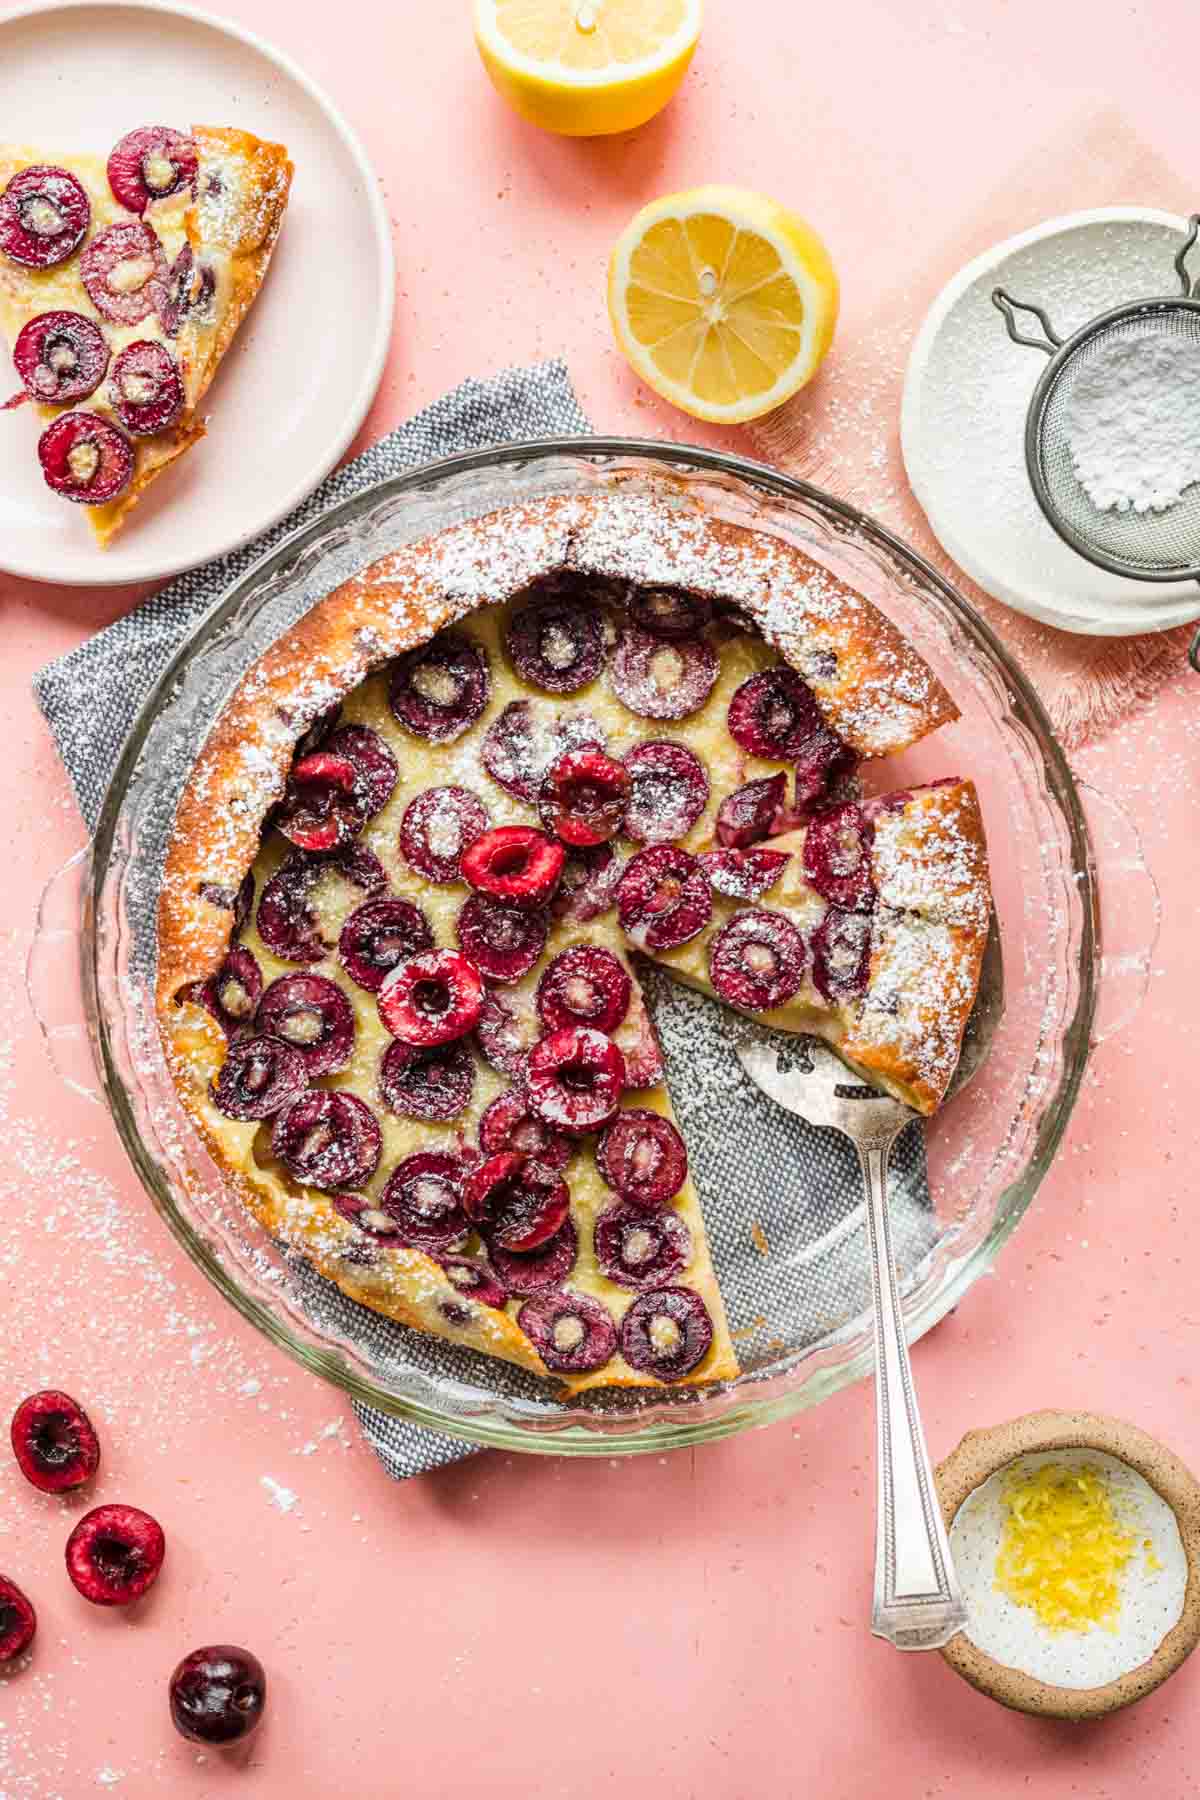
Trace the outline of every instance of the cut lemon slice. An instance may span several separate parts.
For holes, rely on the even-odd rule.
[[[541,127],[567,135],[601,135],[633,129],[660,112],[679,88],[693,54],[702,24],[702,0],[474,0],[474,17],[477,46],[494,85],[522,117]]]
[[[823,242],[805,222],[765,196],[733,187],[709,186],[660,199],[641,210],[618,240],[610,261],[608,299],[611,322],[619,346],[639,376],[658,393],[692,416],[726,424],[748,421],[774,409],[808,382],[830,348],[838,311],[838,280]]]

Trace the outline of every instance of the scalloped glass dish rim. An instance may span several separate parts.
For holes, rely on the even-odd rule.
[[[601,479],[607,465],[637,461],[645,474],[676,484],[698,475],[750,490],[762,500],[799,503],[818,512],[824,525],[894,560],[918,585],[934,590],[985,660],[1003,675],[1010,709],[1040,754],[1047,801],[1057,806],[1067,831],[1070,877],[1079,898],[1078,949],[1071,971],[1079,985],[1073,1014],[1060,1032],[1060,1076],[1040,1108],[1031,1152],[1017,1177],[998,1194],[987,1233],[964,1255],[943,1266],[941,1283],[905,1300],[906,1328],[911,1341],[941,1320],[992,1262],[1031,1202],[1053,1158],[1074,1104],[1086,1064],[1096,1003],[1099,953],[1094,864],[1086,821],[1073,778],[1038,696],[986,623],[929,562],[869,515],[805,482],[738,455],[690,446],[620,437],[565,437],[492,447],[425,464],[353,495],[283,541],[237,579],[180,648],[149,694],[121,755],[97,824],[84,883],[81,970],[89,1037],[107,1105],[131,1161],[159,1213],[198,1268],[249,1322],[302,1366],[366,1405],[477,1445],[548,1454],[608,1455],[657,1451],[710,1441],[789,1417],[872,1372],[874,1352],[867,1320],[860,1317],[770,1369],[717,1388],[670,1395],[656,1404],[659,1416],[562,1413],[549,1421],[450,1415],[387,1391],[337,1349],[304,1335],[236,1281],[182,1212],[163,1170],[143,1140],[101,1000],[102,930],[121,814],[149,730],[188,662],[214,637],[251,592],[350,522],[397,496],[439,487],[456,477],[556,458],[576,461]]]

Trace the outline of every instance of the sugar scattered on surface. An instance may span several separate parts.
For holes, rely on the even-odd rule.
[[[260,1477],[260,1484],[268,1495],[272,1504],[283,1514],[287,1514],[296,1509],[299,1503],[299,1497],[295,1492],[269,1474],[265,1474]]]

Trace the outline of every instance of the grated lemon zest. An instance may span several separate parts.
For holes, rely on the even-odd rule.
[[[1120,1605],[1119,1578],[1137,1548],[1136,1535],[1122,1527],[1106,1479],[1093,1466],[1070,1469],[1052,1462],[1027,1473],[1013,1471],[1003,1488],[1007,1514],[996,1564],[995,1587],[1016,1603],[1033,1609],[1040,1623],[1054,1631],[1088,1631],[1095,1625],[1114,1632]],[[1147,1538],[1141,1542],[1148,1571],[1161,1567]]]

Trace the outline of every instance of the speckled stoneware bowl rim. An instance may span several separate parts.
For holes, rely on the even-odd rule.
[[[969,1432],[934,1472],[941,1506],[948,1531],[966,1498],[998,1471],[1024,1455],[1079,1449],[1105,1453],[1134,1470],[1170,1507],[1176,1519],[1189,1571],[1180,1618],[1146,1661],[1109,1682],[1090,1688],[1070,1688],[1042,1681],[1023,1670],[998,1662],[959,1632],[940,1652],[950,1666],[980,1692],[1008,1707],[1037,1715],[1080,1721],[1100,1718],[1145,1697],[1177,1670],[1200,1642],[1200,1484],[1181,1460],[1150,1434],[1123,1420],[1092,1412],[1048,1410],[1028,1414],[998,1425]]]

